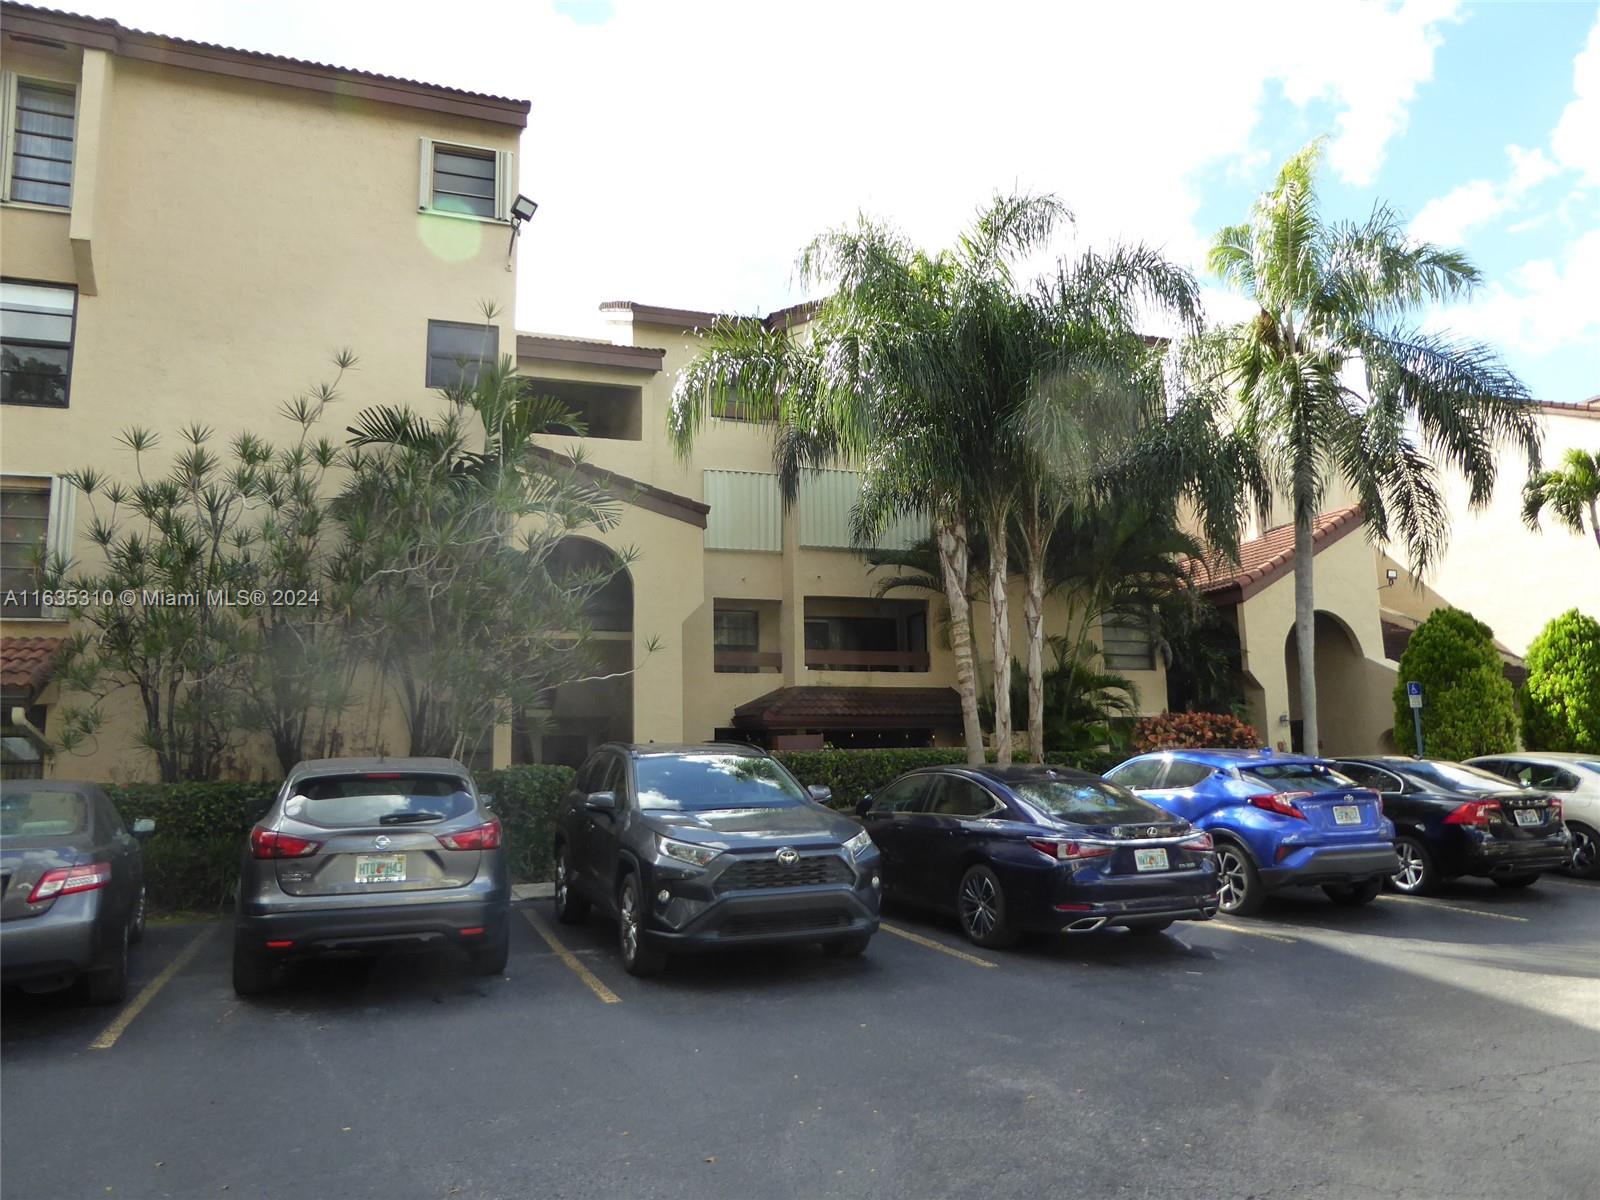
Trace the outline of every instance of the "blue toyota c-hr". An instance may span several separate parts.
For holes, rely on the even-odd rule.
[[[1244,915],[1258,913],[1269,892],[1289,886],[1320,886],[1335,903],[1352,905],[1370,902],[1397,868],[1394,824],[1383,815],[1378,793],[1354,783],[1321,759],[1262,750],[1172,750],[1138,755],[1106,773],[1105,778],[1129,788],[1162,808],[1211,833],[1219,860],[1221,912]]]

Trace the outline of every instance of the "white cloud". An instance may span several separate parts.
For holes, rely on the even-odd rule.
[[[1412,222],[1410,232],[1414,237],[1447,246],[1460,245],[1468,232],[1513,209],[1536,187],[1558,172],[1559,168],[1538,148],[1529,150],[1513,145],[1506,147],[1511,164],[1507,179],[1499,184],[1486,180],[1476,180],[1462,185],[1424,205]]]
[[[1579,172],[1591,184],[1600,183],[1600,19],[1596,20],[1584,48],[1574,60],[1574,97],[1565,108],[1552,135],[1551,144],[1556,158],[1563,166]]]
[[[1437,328],[1447,328],[1457,333],[1535,356],[1569,346],[1588,344],[1595,350],[1595,362],[1600,364],[1600,305],[1595,302],[1595,280],[1600,277],[1600,229],[1594,229],[1567,246],[1559,258],[1529,261],[1508,274],[1507,282],[1493,282],[1471,302],[1442,310],[1430,322]]]

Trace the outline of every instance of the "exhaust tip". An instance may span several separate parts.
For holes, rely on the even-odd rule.
[[[1066,926],[1067,932],[1074,933],[1092,932],[1102,927],[1106,922],[1106,917],[1091,917],[1079,919]]]

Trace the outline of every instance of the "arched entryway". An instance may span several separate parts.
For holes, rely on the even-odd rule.
[[[633,741],[633,628],[634,598],[631,574],[610,548],[587,538],[566,538],[550,557],[551,574],[583,579],[614,570],[608,581],[590,597],[584,612],[590,628],[590,678],[556,687],[549,695],[548,706],[525,713],[513,726],[513,761],[579,765],[595,747],[607,741]]]
[[[1364,744],[1367,720],[1361,706],[1369,702],[1361,684],[1367,666],[1357,638],[1343,620],[1321,609],[1314,614],[1316,691],[1320,747],[1304,747],[1300,687],[1300,660],[1295,629],[1291,627],[1285,639],[1285,665],[1288,689],[1291,747],[1294,751],[1330,754],[1359,752],[1367,748]]]

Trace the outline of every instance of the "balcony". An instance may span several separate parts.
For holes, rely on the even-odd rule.
[[[854,672],[927,673],[930,669],[926,601],[853,597],[806,597],[804,604],[804,665],[808,670]]]
[[[804,663],[808,669],[825,669],[926,672],[930,669],[929,654],[924,650],[861,650],[814,648],[807,646]]]
[[[768,652],[717,648],[714,651],[714,671],[719,672],[748,673],[762,671],[782,671],[782,653],[777,651]]]

